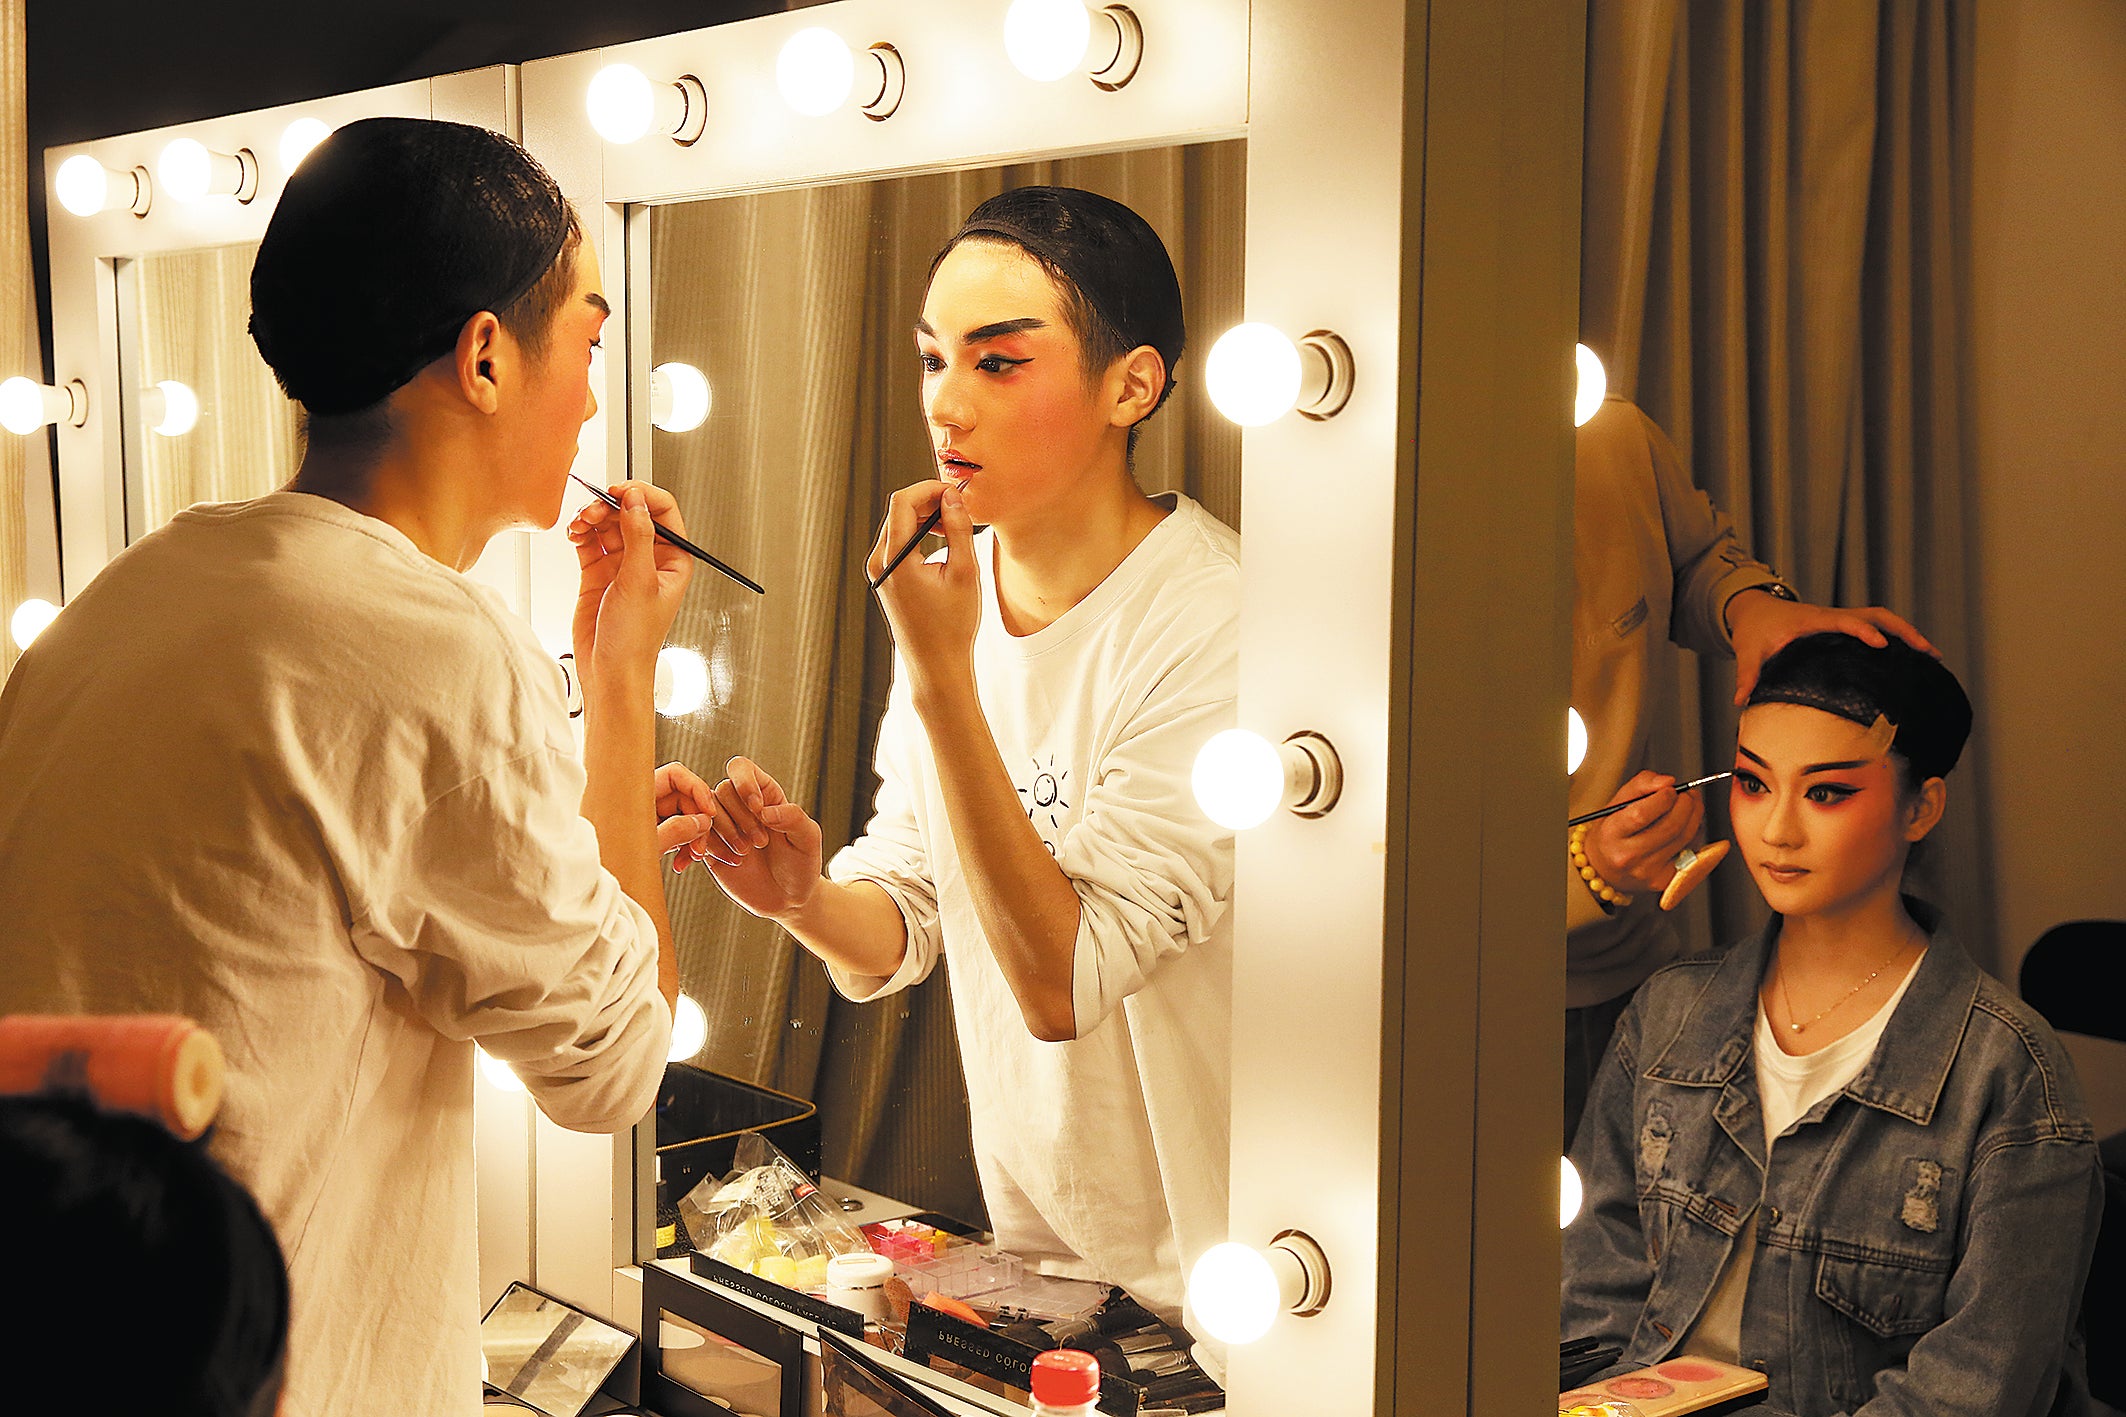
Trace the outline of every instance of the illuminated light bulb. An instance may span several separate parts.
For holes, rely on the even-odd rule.
[[[295,119],[284,131],[278,148],[283,170],[292,173],[322,141],[332,133],[333,127],[312,116]]]
[[[1188,1282],[1188,1300],[1196,1318],[1210,1335],[1230,1345],[1250,1344],[1263,1336],[1281,1312],[1304,1316],[1320,1312],[1330,1290],[1327,1260],[1314,1240],[1298,1232],[1285,1232],[1264,1250],[1232,1241],[1213,1246],[1193,1265]]]
[[[17,434],[27,435],[49,425],[63,422],[76,428],[85,425],[87,417],[87,389],[78,379],[59,387],[43,385],[29,378],[17,376],[0,382],[0,427]]]
[[[69,158],[60,167],[54,179],[56,197],[68,212],[81,217],[93,216],[105,210],[110,197],[113,175],[96,159],[84,154]]]
[[[668,362],[657,366],[651,372],[651,424],[662,431],[685,432],[695,430],[706,420],[712,405],[711,389],[702,371],[686,363]]]
[[[1576,709],[1568,708],[1568,743],[1567,759],[1569,776],[1576,773],[1585,758],[1589,741],[1584,721]]]
[[[1283,792],[1285,769],[1276,746],[1260,735],[1244,729],[1230,729],[1213,736],[1198,753],[1190,779],[1197,802],[1214,822],[1234,830],[1244,830],[1258,825],[1274,813]]]
[[[698,1054],[707,1043],[708,1023],[704,1009],[690,997],[682,993],[675,1008],[668,1061],[675,1062],[684,1061]]]
[[[1049,83],[1077,71],[1084,61],[1092,39],[1091,15],[1082,0],[1014,0],[1005,17],[1005,47],[1012,64],[1028,78]]]
[[[508,1065],[494,1058],[476,1045],[476,1057],[480,1074],[489,1085],[503,1092],[526,1093],[527,1089],[522,1081]]]
[[[1583,1187],[1576,1169],[1567,1157],[1560,1157],[1560,1228],[1568,1228],[1579,1212],[1583,1197]]]
[[[1029,78],[1048,83],[1074,73],[1084,73],[1100,88],[1113,91],[1130,82],[1142,61],[1143,31],[1133,11],[1121,4],[1108,5],[1095,11],[1083,0],[1014,0],[1005,20],[1005,47],[1013,65]]]
[[[786,102],[798,113],[816,118],[834,112],[846,102],[854,86],[856,71],[855,58],[847,42],[832,30],[816,26],[799,30],[783,47],[777,59],[777,85]]]
[[[247,202],[257,193],[256,161],[247,149],[234,155],[214,152],[192,138],[178,138],[165,146],[157,162],[156,179],[175,201],[192,203],[210,196],[232,196]]]
[[[1595,415],[1606,397],[1606,372],[1598,356],[1584,344],[1575,344],[1575,357],[1577,376],[1577,390],[1574,409],[1575,426],[1583,426]]]
[[[1258,826],[1282,806],[1306,818],[1326,814],[1340,795],[1342,776],[1340,761],[1329,741],[1312,732],[1296,733],[1277,746],[1250,730],[1236,729],[1215,734],[1199,751],[1191,773],[1192,789],[1200,806],[1214,822],[1237,831]]]
[[[10,619],[10,632],[18,649],[27,650],[32,642],[57,618],[60,609],[47,601],[33,597],[18,605]]]
[[[707,700],[710,687],[709,669],[703,657],[693,649],[677,646],[667,646],[659,651],[656,662],[653,694],[655,710],[663,716],[676,718],[698,711]]]
[[[180,436],[192,430],[198,420],[200,408],[197,396],[189,386],[177,381],[162,381],[142,393],[142,415],[154,433],[170,437]]]
[[[1274,326],[1253,321],[1230,329],[1213,345],[1205,364],[1205,386],[1215,406],[1228,418],[1246,428],[1265,425],[1296,409],[1310,419],[1325,419],[1340,411],[1349,399],[1356,373],[1348,344],[1329,331],[1313,331],[1296,343]]]
[[[1205,363],[1205,384],[1211,400],[1223,415],[1244,427],[1262,426],[1281,417],[1296,405],[1303,375],[1298,347],[1274,325],[1250,322],[1229,329],[1213,346]]]
[[[596,132],[609,143],[631,144],[647,134],[655,118],[655,93],[652,83],[642,71],[629,64],[612,64],[603,68],[594,76],[587,90],[586,105],[589,119]]]

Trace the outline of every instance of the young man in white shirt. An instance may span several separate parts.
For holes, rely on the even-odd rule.
[[[463,574],[497,531],[557,521],[580,426],[595,410],[587,372],[606,309],[594,257],[562,192],[519,146],[483,129],[411,119],[370,119],[338,129],[293,174],[252,271],[252,334],[283,387],[306,408],[307,451],[290,487],[249,502],[191,508],[114,559],[23,656],[0,698],[0,898],[9,902],[0,1012],[182,1012],[214,1031],[228,1057],[227,1093],[212,1151],[273,1222],[288,1260],[293,1304],[284,1411],[292,1416],[475,1413],[480,1387],[471,1115],[474,1041],[512,1065],[548,1116],[580,1131],[621,1131],[650,1111],[663,1075],[676,977],[658,851],[698,837],[713,810],[705,783],[653,761],[652,670],[691,564],[653,539],[651,517],[679,527],[669,494],[628,485],[623,513],[588,508],[570,528],[584,569],[573,637],[586,700],[584,757],[579,762],[556,669],[521,620]]]
[[[897,493],[867,567],[875,578],[934,511],[947,546],[942,556],[899,564],[878,592],[897,643],[896,679],[878,742],[879,793],[870,827],[821,874],[821,830],[766,772],[740,757],[720,788],[725,856],[710,867],[734,900],[783,926],[824,961],[845,996],[871,1000],[918,982],[948,957],[980,1179],[998,1243],[1054,1271],[1120,1283],[1164,1318],[1180,1316],[1186,1267],[1227,1233],[1232,837],[1202,815],[1187,785],[1196,750],[1234,718],[1239,539],[1185,496],[1146,497],[1129,472],[1134,429],[1166,399],[1184,342],[1178,283],[1157,234],[1120,203],[1073,189],[1022,188],[983,203],[939,256],[914,336],[939,477]]]

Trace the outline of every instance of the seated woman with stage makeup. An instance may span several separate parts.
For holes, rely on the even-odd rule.
[[[1968,957],[1935,910],[1899,890],[1908,856],[1943,818],[1949,774],[1971,728],[1971,706],[1954,676],[1935,659],[1895,641],[1878,650],[1842,634],[1798,639],[1766,662],[1740,722],[1730,800],[1735,842],[1773,914],[1765,930],[1725,951],[1673,964],[1646,982],[1618,1026],[1572,1148],[1587,1200],[1564,1236],[1562,1335],[1620,1349],[1619,1371],[1688,1353],[1743,1364],[1769,1374],[1769,1410],[1811,1417],[1842,1413],[2030,1417],[2087,1410],[2077,1311],[2102,1199],[2095,1139],[2071,1065],[2047,1024]]]

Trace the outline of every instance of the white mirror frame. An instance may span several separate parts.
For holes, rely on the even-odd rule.
[[[116,168],[147,165],[174,135],[261,155],[258,201],[51,220],[57,382],[79,377],[92,391],[89,424],[58,434],[68,594],[123,545],[123,457],[110,399],[118,370],[114,264],[127,256],[258,239],[279,186],[277,134],[288,119],[398,113],[484,123],[522,136],[592,223],[616,305],[601,401],[578,470],[595,478],[649,445],[646,386],[646,315],[646,220],[628,224],[627,204],[1237,135],[1249,138],[1245,317],[1344,337],[1358,370],[1349,406],[1324,423],[1291,416],[1243,436],[1242,723],[1275,740],[1308,728],[1334,742],[1346,774],[1340,804],[1319,820],[1283,814],[1240,838],[1235,983],[1233,1236],[1259,1245],[1288,1228],[1316,1238],[1333,1271],[1328,1306],[1232,1354],[1232,1411],[1247,1416],[1405,1412],[1417,1403],[1505,1417],[1548,1401],[1558,1275],[1555,1230],[1563,921],[1554,860],[1566,789],[1554,759],[1569,664],[1572,346],[1576,334],[1584,0],[1133,0],[1145,30],[1145,67],[1121,92],[1023,80],[1004,57],[998,0],[846,0],[708,30],[50,151],[46,170],[83,151]],[[481,1090],[483,1290],[489,1267],[609,1316],[647,1225],[637,1184],[650,1139],[577,1138],[532,1117],[521,1095],[497,1105]],[[902,50],[909,92],[891,120],[797,118],[774,93],[774,54],[791,32],[814,23]],[[709,132],[690,150],[655,137],[607,149],[583,116],[584,85],[614,59],[705,83]],[[551,534],[522,538],[495,578],[550,643],[574,581],[573,559]]]

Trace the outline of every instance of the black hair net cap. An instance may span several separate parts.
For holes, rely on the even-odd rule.
[[[1823,633],[1797,638],[1765,661],[1748,704],[1792,703],[1819,709],[1869,728],[1879,714],[1896,729],[1891,747],[1909,763],[1920,780],[1945,776],[1957,763],[1973,723],[1973,708],[1957,677],[1937,659],[1893,637],[1880,649],[1843,633]]]
[[[570,235],[571,210],[554,179],[514,141],[484,128],[432,120],[386,117],[348,123],[318,145],[291,176],[263,238],[252,272],[250,330],[262,356],[288,395],[321,417],[354,412],[378,403],[453,348],[465,321],[481,311],[500,312],[522,297],[551,269]]]

